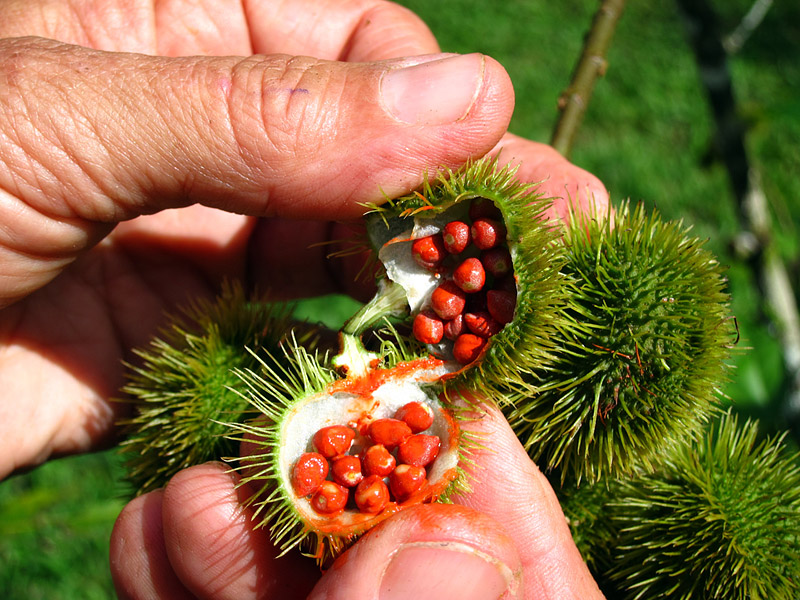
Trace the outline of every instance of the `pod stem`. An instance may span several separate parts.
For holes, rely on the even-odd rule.
[[[332,364],[336,367],[344,370],[348,378],[356,378],[364,376],[373,368],[375,363],[381,359],[380,355],[366,350],[359,336],[342,333],[340,335],[340,352],[332,360]]]
[[[351,336],[359,336],[369,328],[387,317],[403,315],[407,310],[408,306],[406,293],[403,287],[396,283],[387,279],[381,279],[379,283],[379,289],[375,296],[344,324],[342,333]]]

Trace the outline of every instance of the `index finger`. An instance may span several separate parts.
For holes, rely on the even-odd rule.
[[[439,52],[439,46],[430,30],[418,16],[408,9],[397,4],[383,0],[293,0],[289,1],[261,0],[244,1],[244,8],[254,52],[310,55],[329,60],[370,61]]]

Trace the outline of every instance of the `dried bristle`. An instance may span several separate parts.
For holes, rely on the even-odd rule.
[[[271,303],[262,297],[248,298],[240,286],[227,284],[215,301],[198,301],[169,319],[169,323],[148,346],[134,351],[141,361],[135,365],[128,365],[127,382],[122,390],[127,396],[119,401],[132,404],[132,416],[120,421],[124,437],[121,445],[126,464],[126,477],[137,495],[163,486],[180,469],[231,455],[233,448],[223,435],[226,430],[217,422],[240,420],[252,410],[247,402],[228,388],[239,381],[232,370],[252,367],[257,359],[244,348],[275,349],[290,327],[289,311],[285,305]]]
[[[611,506],[618,537],[610,576],[625,598],[679,600],[722,598],[727,600],[799,598],[800,587],[800,454],[788,451],[783,436],[764,439],[759,436],[757,424],[749,420],[740,426],[736,417],[729,413],[722,417],[702,439],[679,449],[658,473],[626,482],[619,497]]]
[[[460,373],[450,383],[455,386],[479,390],[502,401],[502,391],[508,383],[531,385],[531,380],[522,380],[521,373],[534,370],[546,363],[553,347],[552,334],[560,325],[565,296],[563,276],[559,272],[564,259],[557,239],[558,231],[545,218],[544,214],[552,199],[542,197],[534,184],[522,184],[515,178],[516,168],[499,165],[496,159],[485,158],[471,163],[456,171],[445,171],[434,179],[426,181],[422,188],[413,194],[394,199],[379,207],[375,207],[369,227],[376,231],[384,222],[386,230],[373,238],[383,240],[415,223],[422,224],[461,203],[466,205],[478,199],[490,199],[501,212],[507,231],[507,242],[512,259],[517,291],[517,299],[514,320],[492,337],[482,358]]]
[[[569,277],[569,326],[557,330],[555,361],[530,376],[532,385],[540,390],[536,395],[522,391],[506,415],[530,454],[543,468],[560,470],[563,478],[592,481],[648,468],[674,444],[699,432],[717,407],[730,349],[736,338],[735,323],[731,317],[723,269],[698,238],[691,237],[681,223],[664,221],[654,212],[649,215],[641,204],[633,207],[623,203],[614,215],[595,215],[593,219],[574,216],[563,237],[567,260],[562,271]]]
[[[304,518],[302,510],[296,503],[308,500],[297,499],[292,490],[283,456],[285,452],[303,452],[308,449],[286,448],[298,444],[285,439],[288,421],[297,414],[312,414],[315,409],[308,403],[320,401],[320,420],[334,409],[323,407],[324,400],[334,397],[327,391],[344,382],[335,369],[325,366],[331,363],[327,357],[313,354],[296,345],[285,345],[284,367],[274,368],[275,361],[261,364],[258,368],[239,371],[241,383],[237,386],[242,396],[259,415],[244,423],[227,423],[230,439],[240,442],[246,441],[256,450],[237,467],[242,473],[241,484],[255,491],[245,503],[253,510],[255,526],[267,528],[273,542],[283,553],[296,548],[324,564],[339,554],[367,529],[394,513],[395,509],[365,520],[362,529],[350,527],[345,534],[338,521],[339,516],[329,517],[325,527],[317,527]],[[406,345],[393,342],[394,332],[387,330],[381,344],[382,363],[369,377],[386,369],[399,369],[421,357],[410,355]],[[454,490],[466,489],[460,467],[455,479],[437,500],[442,501]],[[310,432],[331,423],[303,422],[302,426],[309,431],[307,443],[311,442]],[[455,440],[449,440],[449,444],[458,443],[459,460],[469,440],[460,436]],[[348,394],[336,387],[339,400]],[[358,387],[358,380],[348,380],[346,384]],[[432,390],[437,384],[427,384]],[[369,399],[369,404],[375,404],[375,399]]]

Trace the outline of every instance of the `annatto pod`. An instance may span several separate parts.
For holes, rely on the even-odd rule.
[[[413,194],[385,202],[368,214],[366,230],[383,271],[378,294],[344,329],[354,334],[387,315],[407,316],[413,338],[426,346],[429,352],[447,363],[449,387],[478,389],[485,395],[500,398],[499,390],[509,383],[521,381],[521,374],[544,364],[552,347],[552,332],[558,328],[564,303],[563,278],[559,271],[563,262],[554,225],[543,218],[550,201],[537,195],[535,185],[519,183],[514,177],[516,168],[500,166],[496,160],[489,158],[470,163],[458,171],[445,171]]]
[[[128,365],[127,382],[122,391],[127,395],[122,401],[131,405],[132,415],[120,421],[124,437],[121,444],[126,464],[126,476],[135,494],[141,494],[164,486],[175,473],[190,466],[229,456],[237,449],[223,436],[227,430],[219,421],[245,418],[252,410],[248,403],[232,389],[239,381],[233,370],[250,368],[259,364],[257,354],[246,352],[247,347],[257,349],[262,360],[268,360],[292,326],[288,306],[271,302],[262,296],[248,297],[238,284],[225,284],[218,298],[213,301],[198,301],[168,319],[168,324],[148,346],[134,351],[141,360],[137,365]],[[305,326],[303,330],[295,328],[295,336],[305,344],[319,338],[314,330]]]
[[[232,438],[243,442],[242,484],[256,491],[246,503],[253,508],[256,526],[267,528],[275,545],[285,552],[295,547],[325,564],[364,532],[405,507],[437,500],[444,501],[455,489],[466,489],[458,463],[467,446],[453,412],[445,405],[440,380],[446,369],[443,361],[424,355],[414,355],[391,331],[375,354],[366,351],[357,338],[348,337],[335,361],[310,353],[298,345],[286,345],[286,367],[276,368],[265,362],[257,369],[240,371],[240,392],[260,415],[247,423],[229,423]]]
[[[560,470],[562,479],[592,481],[651,468],[672,446],[698,434],[718,406],[720,384],[725,380],[726,361],[737,336],[730,312],[723,269],[711,253],[678,222],[666,222],[641,206],[621,205],[614,215],[596,215],[592,218],[574,216],[562,235],[566,260],[562,272],[569,278],[568,307],[564,314],[570,324],[557,330],[553,363],[527,376],[535,393],[522,390],[506,414],[529,453],[543,468]]]
[[[713,420],[700,438],[674,448],[653,472],[577,486],[572,482],[556,490],[575,542],[602,591],[608,598],[685,600],[765,598],[797,598],[800,587],[800,465],[797,450],[786,443],[786,433],[767,437],[755,421],[744,421],[730,411]]]
[[[469,386],[497,399],[492,390],[521,379],[520,370],[540,366],[548,355],[550,332],[558,325],[563,298],[558,245],[553,229],[542,220],[548,201],[537,197],[532,186],[514,181],[514,169],[499,167],[495,160],[485,159],[427,182],[420,191],[374,208],[366,223],[370,241],[381,267],[377,294],[342,327],[339,354],[330,359],[295,348],[288,355],[289,369],[263,368],[241,373],[247,399],[261,416],[245,424],[231,424],[245,445],[242,482],[258,492],[250,500],[260,525],[269,529],[275,543],[284,551],[296,546],[325,563],[372,526],[407,506],[447,498],[454,488],[467,485],[457,466],[470,449],[451,400]],[[392,316],[400,320],[375,353],[366,350],[361,338]],[[407,324],[408,338],[396,333]]]
[[[737,417],[729,413],[714,423],[703,438],[679,448],[656,473],[625,481],[610,504],[612,521],[617,533],[610,545],[613,565],[607,572],[619,592],[612,596],[633,599],[697,600],[722,597],[727,600],[799,598],[800,586],[800,459],[796,449],[785,442],[786,434],[770,437],[761,436],[756,421],[740,423]]]

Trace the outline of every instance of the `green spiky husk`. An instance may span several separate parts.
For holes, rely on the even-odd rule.
[[[180,469],[231,455],[236,450],[224,436],[226,429],[218,421],[240,420],[253,409],[230,388],[239,382],[232,369],[248,369],[256,364],[256,357],[244,349],[249,348],[275,350],[290,328],[290,314],[287,306],[269,302],[262,298],[247,298],[240,285],[226,285],[214,301],[199,301],[169,319],[170,323],[148,346],[134,351],[140,360],[137,365],[128,365],[127,383],[122,390],[127,396],[121,401],[132,405],[132,416],[121,421],[124,438],[121,444],[126,464],[126,478],[137,495],[163,486]]]
[[[276,362],[261,362],[256,369],[240,370],[237,374],[240,379],[239,389],[243,399],[247,401],[258,416],[243,423],[227,423],[228,437],[238,443],[247,442],[253,449],[238,468],[242,472],[241,485],[247,485],[253,492],[245,504],[252,509],[255,527],[268,529],[273,542],[282,554],[296,548],[324,565],[339,555],[363,533],[385,517],[377,517],[361,530],[343,533],[335,525],[336,518],[332,516],[330,529],[316,529],[307,523],[295,504],[296,500],[280,463],[286,415],[304,402],[329,392],[335,384],[345,382],[330,356],[310,352],[296,344],[286,346],[284,358],[276,368]],[[391,327],[377,333],[378,346],[374,354],[380,357],[380,365],[372,367],[367,377],[380,371],[399,368],[427,357],[414,352],[415,344],[406,345]],[[468,490],[468,483],[460,467],[457,476],[436,500],[445,503],[453,493]],[[470,462],[470,434],[460,429],[458,438],[459,462]],[[438,383],[428,384],[433,389],[441,389]]]
[[[663,221],[655,211],[649,214],[641,204],[632,207],[624,203],[613,216],[603,214],[591,219],[574,215],[564,232],[563,245],[567,259],[562,271],[568,278],[568,326],[560,328],[552,341],[558,348],[553,362],[529,375],[528,380],[538,393],[520,388],[513,407],[506,412],[510,422],[534,460],[547,470],[557,468],[566,479],[595,481],[607,475],[612,477],[649,467],[672,446],[700,431],[718,405],[719,386],[725,379],[726,364],[735,335],[722,268],[697,238],[691,237],[681,223]]]
[[[749,421],[740,426],[737,418],[728,413],[718,422],[706,438],[684,447],[672,455],[661,472],[624,483],[620,496],[613,504],[614,523],[619,533],[610,577],[629,599],[661,598],[669,600],[690,600],[711,598],[768,600],[800,598],[800,455],[787,452],[783,435],[759,441],[757,423]]]
[[[391,200],[375,209],[368,222],[368,227],[373,233],[373,245],[378,249],[399,232],[410,228],[415,221],[422,225],[459,205],[478,199],[489,199],[501,210],[507,231],[507,240],[512,258],[517,290],[517,302],[513,321],[491,339],[485,354],[475,363],[460,371],[448,384],[456,388],[476,390],[502,401],[505,388],[511,382],[522,382],[521,374],[535,369],[547,362],[553,347],[552,333],[561,323],[565,296],[564,279],[560,273],[563,257],[557,242],[558,230],[543,217],[552,199],[541,197],[534,184],[521,183],[515,178],[516,168],[499,165],[496,159],[485,158],[467,164],[458,171],[445,170],[435,178],[427,180],[421,189],[412,194]]]

